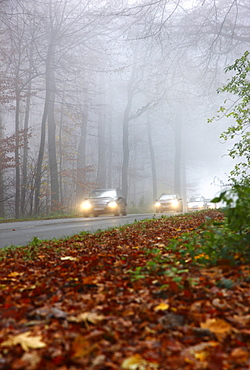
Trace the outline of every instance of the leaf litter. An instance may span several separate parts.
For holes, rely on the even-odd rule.
[[[32,370],[45,369],[74,370],[78,369],[109,370],[115,369],[140,370],[180,369],[191,370],[209,369],[213,370],[230,369],[246,370],[250,368],[250,314],[249,265],[230,266],[226,263],[204,268],[187,259],[186,264],[181,264],[178,250],[168,250],[169,241],[189,231],[196,230],[203,225],[207,215],[218,220],[222,218],[221,212],[214,211],[160,218],[94,234],[78,235],[67,240],[46,242],[37,248],[30,246],[4,252],[0,262],[0,369],[19,369]]]

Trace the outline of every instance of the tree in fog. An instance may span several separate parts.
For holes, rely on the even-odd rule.
[[[41,181],[41,173],[45,143],[45,125],[48,120],[48,146],[50,170],[51,192],[52,210],[57,208],[59,200],[59,187],[56,146],[55,100],[60,97],[60,75],[66,72],[66,79],[70,80],[70,71],[72,67],[70,57],[73,53],[77,53],[77,49],[81,46],[83,49],[85,45],[85,39],[90,40],[98,31],[95,22],[99,17],[92,10],[93,5],[88,2],[82,5],[82,2],[74,3],[67,1],[51,0],[46,4],[40,6],[46,16],[42,18],[44,31],[42,34],[43,38],[42,42],[44,46],[42,53],[45,71],[45,80],[46,92],[42,124],[40,148],[37,165],[35,205],[35,212],[37,213],[39,209],[39,201]]]
[[[249,10],[249,3],[245,1],[231,1],[226,3],[210,1],[196,1],[191,4],[183,1],[178,2],[162,0],[158,2],[146,1],[139,1],[128,8],[123,13],[127,18],[131,17],[133,25],[142,24],[142,19],[146,20],[137,37],[140,43],[142,38],[146,40],[153,39],[162,52],[162,63],[161,70],[165,77],[165,97],[167,101],[171,101],[171,95],[178,94],[181,89],[181,80],[185,87],[187,103],[190,99],[188,89],[196,100],[196,104],[206,104],[205,100],[209,99],[216,89],[220,80],[216,78],[222,75],[222,71],[228,60],[232,60],[233,56],[242,50],[243,44],[249,41],[249,22],[245,15]],[[178,153],[176,153],[175,184],[181,176],[178,157]],[[175,148],[182,148],[176,135]],[[178,135],[178,124],[173,130]],[[186,73],[187,68],[191,73],[190,75]],[[191,79],[192,74],[196,79]],[[171,85],[169,80],[171,75]]]
[[[127,98],[126,105],[124,110],[123,119],[123,132],[122,136],[123,148],[122,176],[122,190],[126,197],[128,194],[128,179],[129,157],[130,150],[129,145],[129,123],[132,119],[136,119],[148,109],[151,102],[147,102],[145,106],[140,106],[136,113],[131,112],[133,100],[136,94],[138,94],[140,90],[140,83],[143,74],[143,70],[142,66],[137,65],[137,61],[135,56],[132,66],[131,73],[127,85]]]
[[[152,178],[152,191],[153,199],[155,200],[157,197],[157,176],[156,163],[154,146],[152,138],[152,129],[151,118],[149,114],[147,114],[146,122],[147,130],[148,144],[150,155],[151,164]]]
[[[47,143],[50,173],[51,195],[52,208],[57,208],[59,201],[59,193],[58,162],[58,155],[56,151],[57,122],[58,118],[57,114],[60,104],[75,105],[73,101],[75,95],[73,86],[70,81],[74,79],[75,68],[74,61],[79,60],[76,65],[80,65],[80,59],[89,47],[91,42],[100,32],[100,25],[102,21],[102,9],[97,2],[93,4],[93,2],[50,0],[46,2],[34,2],[28,0],[19,4],[10,3],[8,16],[5,20],[10,42],[15,53],[8,53],[11,58],[11,65],[16,74],[12,78],[16,93],[15,97],[16,105],[16,132],[20,125],[20,113],[23,102],[20,107],[20,89],[21,83],[26,87],[26,105],[24,126],[28,128],[31,87],[30,80],[36,76],[36,85],[33,85],[33,92],[37,89],[34,101],[40,108],[42,100],[44,103],[41,124],[40,142],[36,168],[35,185],[35,213],[39,213],[41,200],[41,188],[43,172],[44,155]],[[16,218],[19,214],[20,194],[20,146],[17,141],[16,150]],[[23,180],[23,186],[21,207],[23,212],[25,200],[25,185],[27,181],[27,150],[24,148],[23,170],[22,174]],[[18,74],[22,69],[22,81]],[[87,65],[92,64],[87,59]],[[46,144],[46,130],[48,135]],[[62,96],[66,89],[66,95]],[[26,76],[23,75],[26,70]]]
[[[16,140],[15,145],[15,217],[19,219],[20,211],[20,205],[24,206],[25,188],[26,184],[25,181],[21,183],[21,174],[20,170],[21,166],[21,152],[20,150],[21,146],[20,137],[21,127],[20,123],[21,111],[25,98],[30,99],[31,90],[30,89],[32,78],[33,78],[30,54],[32,41],[30,36],[31,32],[31,25],[29,15],[23,11],[17,11],[16,5],[11,1],[5,4],[2,15],[2,30],[5,38],[4,43],[4,48],[2,48],[2,58],[5,57],[6,65],[5,69],[9,82],[9,94],[8,103],[12,101],[15,111],[15,136]],[[27,155],[28,138],[28,116],[29,104],[27,101],[24,131],[24,147],[24,151]],[[27,156],[25,158],[24,168],[27,169]],[[25,172],[23,178],[25,180]]]
[[[15,128],[10,122],[7,135],[24,129],[24,142],[17,134],[14,148],[16,167],[2,171],[2,183],[8,174],[12,184],[6,191],[15,198],[16,218],[22,212],[36,213],[70,207],[95,186],[121,186],[128,199],[152,194],[154,199],[158,189],[183,193],[185,187],[182,183],[185,177],[184,158],[188,166],[193,156],[192,167],[199,167],[200,155],[193,155],[192,133],[201,123],[200,117],[211,111],[216,100],[215,91],[224,81],[223,68],[244,52],[249,39],[248,0],[241,0],[224,2],[211,0],[184,1],[150,0],[125,1],[109,0],[102,2],[95,0],[52,0],[40,1],[24,0],[20,2],[10,1],[1,3],[1,72],[0,79],[3,95],[8,97],[9,102],[4,104],[5,111],[2,116],[15,123]],[[32,129],[32,137],[28,140],[28,129]],[[7,186],[1,185],[5,192]],[[205,150],[196,146],[197,150]]]
[[[107,171],[106,159],[107,155],[106,146],[106,100],[105,102],[106,96],[105,87],[107,86],[102,72],[101,72],[98,79],[99,81],[100,91],[98,95],[99,107],[97,114],[98,115],[97,120],[98,125],[97,130],[97,139],[98,143],[97,148],[98,155],[97,168],[97,181],[98,187],[104,188],[106,187],[107,179],[106,175]]]

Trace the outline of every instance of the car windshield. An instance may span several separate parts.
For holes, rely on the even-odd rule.
[[[116,190],[114,189],[110,189],[112,190],[97,190],[93,191],[90,195],[90,198],[107,198],[116,197]]]
[[[167,194],[162,194],[159,199],[162,200],[170,200],[175,199],[178,197],[174,194],[171,195]]]
[[[191,198],[190,198],[189,202],[203,202],[204,200],[204,198],[202,197],[193,197]]]

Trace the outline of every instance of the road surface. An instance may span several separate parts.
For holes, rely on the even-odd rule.
[[[30,221],[26,221],[10,223],[0,223],[0,248],[6,247],[11,245],[22,246],[28,245],[33,239],[35,237],[39,238],[40,240],[62,239],[78,234],[83,231],[94,232],[99,229],[106,229],[132,223],[137,220],[137,221],[148,218],[161,217],[161,214],[136,214],[117,217],[113,216],[109,216],[82,218],[84,217],[77,218]]]

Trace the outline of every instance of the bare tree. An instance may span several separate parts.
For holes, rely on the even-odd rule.
[[[65,63],[70,70],[71,68],[69,55],[72,55],[73,50],[77,51],[80,46],[83,47],[85,40],[95,36],[98,31],[95,22],[98,18],[99,13],[95,14],[89,0],[84,3],[80,1],[73,3],[69,1],[55,0],[49,0],[44,6],[48,8],[47,17],[43,17],[44,21],[44,35],[46,35],[46,55],[44,59],[44,63],[46,74],[45,82],[46,90],[44,110],[42,123],[40,148],[37,166],[35,205],[35,212],[39,211],[39,200],[41,181],[41,171],[43,159],[45,140],[45,124],[48,119],[48,132],[51,191],[51,197],[52,203],[56,206],[59,200],[59,189],[55,135],[56,128],[55,121],[55,100],[58,93],[58,79],[60,75],[61,68],[65,68]],[[45,15],[46,13],[45,8],[43,8]]]
[[[86,159],[86,146],[87,134],[86,136],[87,131],[88,109],[86,104],[84,111],[81,115],[80,126],[80,138],[78,146],[77,157],[77,174],[76,195],[76,202],[79,203],[83,197],[83,195],[86,195],[86,176],[87,172]]]
[[[8,54],[5,55],[7,64],[6,71],[11,82],[13,94],[10,98],[13,102],[15,106],[15,132],[16,134],[15,153],[15,217],[19,218],[20,214],[21,188],[21,163],[22,165],[19,137],[20,139],[19,132],[21,129],[21,110],[25,97],[27,97],[27,101],[25,123],[25,135],[24,152],[27,153],[26,150],[28,143],[28,116],[30,93],[31,95],[30,86],[31,82],[34,77],[32,67],[29,61],[30,54],[26,50],[30,50],[31,40],[31,31],[29,15],[23,11],[17,11],[16,6],[12,1],[5,3],[5,11],[7,12],[1,14],[2,18],[2,27],[5,31],[5,43],[7,46]],[[24,160],[24,166],[27,167],[27,155]]]
[[[128,180],[129,158],[130,149],[129,146],[129,122],[134,119],[136,119],[148,111],[151,107],[155,105],[156,97],[154,96],[148,98],[146,94],[144,89],[148,82],[146,75],[146,66],[143,62],[143,57],[145,58],[148,52],[141,53],[140,58],[139,55],[142,50],[137,45],[133,53],[132,66],[131,64],[130,75],[127,83],[126,92],[126,105],[124,110],[123,119],[123,130],[122,134],[123,152],[122,175],[122,191],[127,197],[128,193]],[[137,95],[141,95],[145,97],[139,102],[138,110],[137,108],[136,112],[133,104],[133,102],[135,106],[135,99]],[[144,101],[146,96],[146,102]]]
[[[157,197],[157,177],[156,164],[154,147],[152,137],[152,125],[150,120],[150,116],[151,115],[147,114],[147,121],[146,123],[147,127],[148,141],[148,145],[150,153],[151,166],[152,176],[152,181],[153,199],[154,201]]]
[[[2,218],[4,218],[5,214],[5,210],[4,201],[5,197],[4,192],[4,179],[3,168],[1,168],[3,166],[0,166],[0,216]],[[0,143],[2,139],[3,141],[3,130],[2,117],[0,114]]]
[[[166,77],[162,81],[162,92],[171,105],[171,96],[176,94],[182,89],[178,86],[182,80],[182,86],[189,85],[185,90],[186,95],[184,99],[188,102],[189,96],[188,90],[194,92],[192,86],[196,86],[196,91],[197,101],[202,101],[202,95],[207,96],[216,90],[218,83],[216,79],[226,65],[242,52],[249,42],[249,17],[246,17],[250,10],[249,2],[245,0],[233,0],[226,2],[216,2],[212,0],[198,0],[192,3],[180,1],[170,1],[162,0],[156,1],[139,1],[125,8],[120,14],[131,20],[131,28],[137,26],[137,34],[132,38],[139,41],[152,39],[159,46],[158,50],[162,52],[162,61],[161,72]],[[182,175],[181,153],[182,149],[181,138],[181,120],[177,118],[173,127],[175,133],[174,186],[176,192],[180,192]],[[191,75],[195,75],[195,80],[191,80]],[[191,74],[185,73],[188,67]]]
[[[98,132],[97,136],[98,142],[98,153],[97,176],[97,183],[99,187],[106,188],[106,176],[107,170],[106,159],[107,155],[106,150],[106,109],[105,98],[106,100],[105,87],[105,80],[102,72],[99,77],[100,85],[99,103],[98,118],[97,117],[98,125]]]

